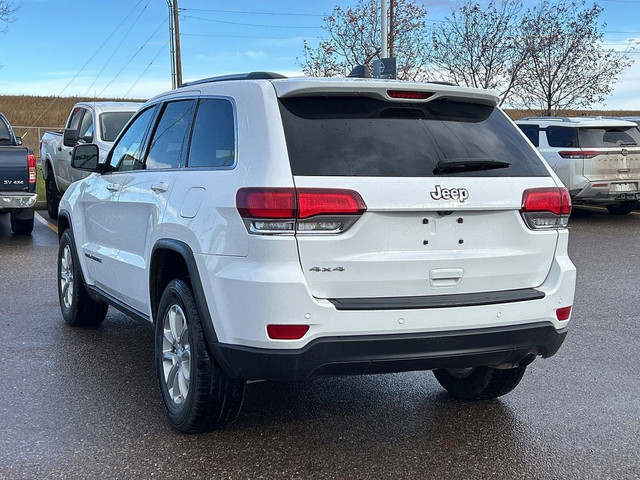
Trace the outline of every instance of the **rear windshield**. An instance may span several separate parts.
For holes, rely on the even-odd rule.
[[[640,132],[637,127],[583,127],[579,128],[563,127],[555,127],[551,126],[546,129],[548,142],[551,147],[570,148],[612,148],[624,146],[635,146],[640,144]]]
[[[135,112],[108,112],[100,115],[101,133],[101,137],[103,141],[114,142],[118,135]]]
[[[446,175],[501,177],[524,176],[549,176],[548,172],[533,149],[498,109],[490,106],[444,99],[440,99],[426,103],[393,103],[366,97],[294,97],[280,100],[284,128],[293,174],[303,176],[345,176],[432,177],[439,161],[492,161],[509,163],[506,167],[452,173]]]

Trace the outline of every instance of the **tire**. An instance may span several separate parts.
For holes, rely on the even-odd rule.
[[[53,219],[57,219],[58,217],[59,204],[61,196],[58,190],[55,182],[53,170],[49,169],[47,178],[45,182],[46,196],[46,202],[47,210],[49,217]]]
[[[613,204],[606,205],[607,210],[612,214],[618,215],[622,215],[627,214],[631,212],[638,207],[638,200],[631,200],[627,201],[623,201]]]
[[[92,299],[88,293],[84,281],[73,243],[73,237],[70,229],[66,229],[62,235],[59,246],[58,259],[58,288],[59,300],[63,318],[66,324],[75,327],[97,327],[104,321],[108,308],[107,304]]]
[[[527,366],[518,367],[511,369],[498,369],[484,366],[467,369],[444,369],[434,370],[433,373],[438,381],[448,392],[452,396],[459,399],[470,400],[477,400],[492,399],[506,394],[513,390],[519,383],[523,376]]]
[[[33,214],[30,218],[24,219],[18,219],[16,213],[12,212],[10,218],[12,232],[17,235],[27,235],[31,234],[34,226],[34,219]]]
[[[211,354],[205,339],[196,303],[188,285],[183,280],[174,279],[166,288],[160,301],[156,323],[155,345],[156,369],[160,390],[169,422],[176,429],[184,433],[199,433],[221,428],[235,421],[240,411],[244,394],[245,380],[232,379],[224,373]]]

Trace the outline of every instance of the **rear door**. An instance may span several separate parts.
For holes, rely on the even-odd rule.
[[[618,191],[638,190],[638,181],[640,177],[640,132],[637,127],[603,127],[599,128],[578,128],[579,143],[584,155],[584,176],[591,181],[608,180],[621,181]],[[626,182],[630,179],[634,182]]]
[[[403,103],[360,95],[338,96],[283,97],[280,101],[288,151],[296,188],[346,189],[358,192],[366,205],[366,212],[345,232],[333,235],[297,235],[300,261],[311,292],[318,298],[404,297],[489,292],[532,288],[541,285],[549,272],[557,240],[557,231],[533,231],[527,228],[520,213],[524,190],[533,187],[557,187],[555,182],[535,152],[501,111],[489,105],[445,98],[423,102]]]

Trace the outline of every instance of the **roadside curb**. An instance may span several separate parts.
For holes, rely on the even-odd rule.
[[[46,210],[46,201],[42,200],[37,200],[34,207],[36,211],[37,210]]]

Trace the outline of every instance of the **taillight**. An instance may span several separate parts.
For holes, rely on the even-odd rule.
[[[309,325],[293,325],[275,324],[267,325],[267,331],[268,337],[272,339],[287,340],[296,340],[302,338],[306,334],[309,329]]]
[[[236,206],[250,233],[257,234],[335,234],[345,232],[366,210],[366,206],[360,195],[355,191],[343,189],[293,188],[243,188],[238,191],[236,197]]]
[[[36,158],[34,154],[29,154],[27,155],[28,165],[28,175],[29,180],[28,180],[30,184],[36,183],[37,175],[37,165]]]
[[[589,159],[607,152],[598,151],[578,150],[574,151],[563,151],[557,152],[561,157],[567,159]]]
[[[563,187],[554,187],[550,188],[538,188],[525,190],[523,194],[521,213],[525,222],[530,229],[537,230],[566,228],[567,226],[572,207],[569,193],[567,189]]]
[[[398,90],[388,90],[387,93],[390,98],[400,99],[423,100],[429,98],[435,94],[431,92],[412,91]]]

